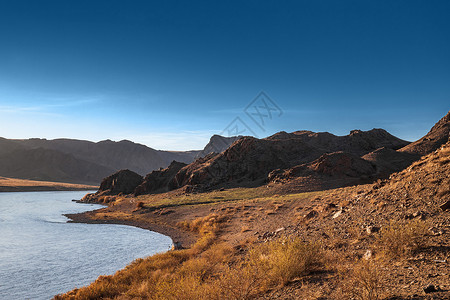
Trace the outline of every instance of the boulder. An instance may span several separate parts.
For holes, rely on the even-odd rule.
[[[169,190],[169,183],[173,180],[175,175],[187,164],[179,162],[173,160],[170,165],[166,168],[161,170],[154,171],[147,175],[141,183],[133,191],[135,196],[146,194],[161,192],[165,192]]]
[[[118,195],[119,193],[128,194],[133,193],[137,186],[143,182],[143,177],[135,172],[128,170],[121,170],[107,177],[102,181],[98,192],[96,193],[101,193],[103,195]]]

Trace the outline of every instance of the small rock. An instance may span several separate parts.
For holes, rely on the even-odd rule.
[[[379,227],[373,226],[367,226],[366,229],[367,234],[369,234],[370,236],[370,234],[378,232],[380,229]]]
[[[174,242],[172,246],[171,250],[178,250],[183,249],[183,248],[180,242]]]
[[[440,208],[444,211],[449,210],[450,208],[450,200],[447,201],[447,202],[440,206]]]
[[[423,290],[426,294],[436,292],[439,290],[432,284],[431,284],[427,285],[427,286],[423,288]]]
[[[280,227],[282,228],[279,228],[275,230],[275,234],[277,234],[277,233],[282,231],[286,229],[284,227]]]
[[[335,214],[333,214],[332,218],[335,219],[341,215],[342,214],[342,210],[337,211]]]
[[[304,216],[305,219],[310,219],[316,217],[318,214],[318,212],[314,210],[311,211],[305,215]]]
[[[372,252],[371,250],[367,250],[363,256],[364,259],[367,260],[371,259],[372,257]]]

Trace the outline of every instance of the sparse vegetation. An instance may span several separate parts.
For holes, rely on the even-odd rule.
[[[249,251],[249,265],[255,266],[259,269],[263,270],[267,277],[268,285],[284,285],[296,277],[300,277],[314,271],[322,269],[324,265],[324,257],[320,247],[316,244],[306,243],[297,238],[281,238],[270,242],[258,245]]]
[[[380,263],[375,261],[362,259],[357,261],[346,270],[341,272],[341,279],[343,292],[349,299],[366,300],[377,300],[382,299],[384,288],[381,282]]]
[[[247,189],[239,188],[200,194],[170,193],[132,198],[117,198],[106,208],[94,214],[93,218],[139,221],[171,222],[169,226],[181,228],[197,238],[197,242],[188,249],[172,251],[136,261],[125,269],[112,276],[101,277],[92,285],[68,293],[55,299],[97,299],[101,297],[115,299],[253,299],[257,298],[344,299],[376,300],[381,299],[408,299],[423,292],[423,287],[430,283],[442,288],[445,298],[448,294],[448,212],[440,209],[448,190],[448,164],[440,164],[436,158],[432,164],[425,162],[415,164],[411,170],[395,174],[390,179],[370,184],[311,193],[283,194],[279,186]],[[143,209],[134,212],[138,201],[143,202]],[[166,210],[171,212],[163,215]]]
[[[426,222],[415,219],[417,220],[403,221],[391,221],[389,225],[382,228],[376,244],[383,254],[390,258],[402,258],[425,246],[425,237],[428,227]]]
[[[76,190],[93,190],[99,187],[91,185],[75,184],[59,182],[40,181],[32,180],[28,180],[12,178],[0,177],[0,192],[6,192],[29,191],[53,191]]]
[[[126,268],[111,276],[101,276],[92,284],[87,287],[76,289],[64,295],[58,295],[54,299],[88,299],[111,298],[129,299],[134,298],[167,299],[249,299],[262,292],[266,291],[270,288],[286,284],[293,279],[307,274],[323,267],[323,259],[319,246],[304,243],[297,239],[281,239],[254,246],[243,256],[239,256],[234,249],[224,243],[217,242],[211,235],[215,227],[217,216],[209,216],[193,223],[191,228],[195,229],[202,233],[202,238],[192,249],[172,251],[143,259],[138,259]],[[203,240],[208,239],[208,244]]]

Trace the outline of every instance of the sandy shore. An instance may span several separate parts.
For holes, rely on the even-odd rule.
[[[98,189],[98,186],[87,185],[81,184],[75,184],[59,182],[55,182],[41,181],[18,179],[12,178],[0,177],[0,192],[21,192],[44,191],[65,191],[94,190]]]

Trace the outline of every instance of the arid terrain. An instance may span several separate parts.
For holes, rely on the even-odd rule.
[[[54,191],[93,190],[97,189],[98,187],[94,185],[90,185],[74,184],[57,182],[39,181],[28,180],[18,179],[12,178],[0,177],[0,192],[17,192],[40,191]]]
[[[112,276],[101,276],[91,285],[59,295],[54,299],[450,299],[450,146],[449,135],[450,114],[446,114],[423,139],[410,144],[378,130],[369,134],[381,143],[369,145],[358,137],[367,134],[355,131],[341,143],[338,138],[324,139],[311,132],[286,133],[263,140],[241,139],[236,141],[224,152],[200,159],[189,165],[176,165],[144,178],[130,171],[121,171],[105,179],[97,193],[85,196],[82,201],[108,204],[107,208],[70,217],[76,222],[119,223],[137,226],[170,235],[174,242],[174,250],[137,261]],[[330,147],[327,152],[313,151],[293,160],[299,149],[323,149],[324,143]],[[217,174],[229,184],[213,186]],[[262,176],[252,175],[255,160]],[[278,162],[282,167],[275,171],[274,157],[282,157]],[[136,194],[136,187],[147,183],[146,189]],[[382,144],[384,137],[389,137],[389,143]],[[245,173],[243,162],[248,166],[249,173]],[[178,187],[173,185],[174,178],[179,183]],[[250,184],[242,183],[245,178]],[[239,151],[229,150],[238,147]]]

